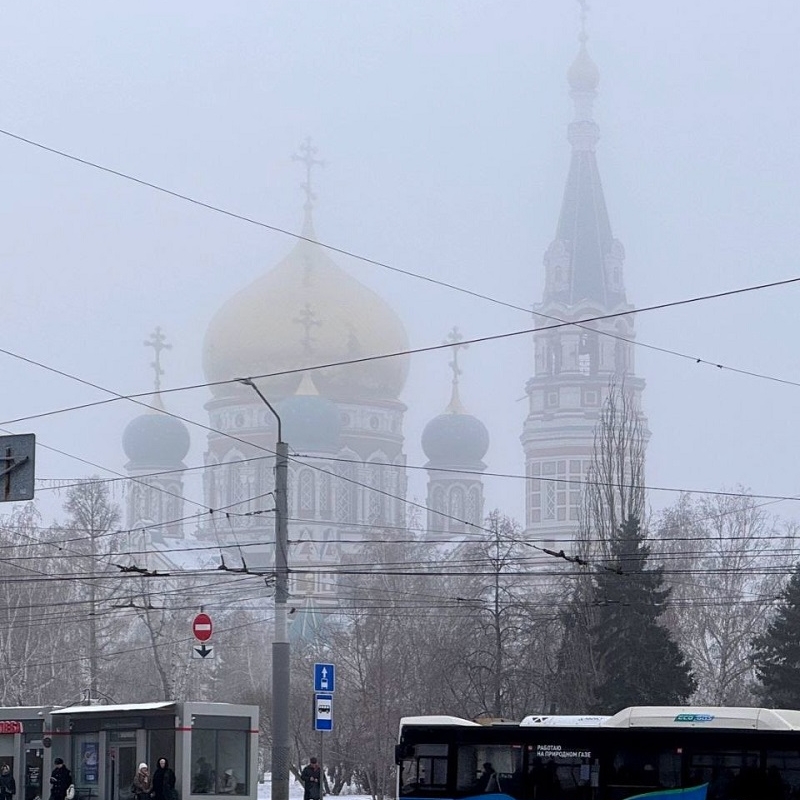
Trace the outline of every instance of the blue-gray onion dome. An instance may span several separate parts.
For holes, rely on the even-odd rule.
[[[484,424],[474,416],[467,414],[444,413],[434,418],[426,426],[422,435],[422,447],[429,460],[429,466],[454,467],[465,467],[482,466],[482,460],[489,448],[489,434]]]
[[[275,407],[281,419],[283,440],[288,444],[291,451],[302,452],[335,453],[340,449],[341,420],[338,409],[333,402],[319,395],[311,394],[298,394],[279,402]]]
[[[178,419],[162,414],[148,413],[135,418],[126,426],[123,436],[123,449],[129,460],[129,467],[146,468],[171,467],[181,465],[190,448],[190,437],[186,426]]]

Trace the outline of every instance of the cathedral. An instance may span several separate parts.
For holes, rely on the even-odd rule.
[[[268,572],[274,560],[274,453],[280,419],[282,437],[290,446],[288,507],[292,601],[313,619],[313,609],[335,600],[337,588],[329,567],[355,557],[366,541],[390,540],[408,527],[405,437],[419,436],[426,456],[427,494],[421,536],[432,542],[459,542],[481,530],[484,518],[484,474],[491,427],[467,412],[460,396],[459,331],[449,334],[452,379],[450,403],[419,432],[405,430],[403,392],[409,366],[408,337],[401,319],[383,299],[340,267],[327,249],[316,244],[311,181],[316,151],[307,141],[296,158],[306,166],[306,198],[302,233],[283,260],[222,304],[206,329],[201,357],[210,389],[203,486],[208,514],[189,528],[181,497],[190,438],[185,424],[167,414],[159,392],[161,351],[167,346],[159,329],[147,343],[155,352],[156,390],[152,410],[130,421],[122,437],[128,475],[137,479],[127,497],[127,528],[147,530],[154,558],[185,540],[207,544],[209,552],[232,554],[250,569]],[[638,405],[645,384],[635,373],[633,308],[626,299],[623,275],[624,248],[612,233],[596,158],[599,131],[592,114],[600,75],[582,37],[579,52],[567,75],[575,116],[568,128],[571,159],[555,235],[544,256],[545,282],[542,299],[534,308],[534,357],[529,374],[508,387],[509,397],[524,384],[529,408],[521,433],[520,472],[525,471],[525,529],[528,540],[548,546],[576,536],[583,486],[592,454],[595,425],[611,380],[622,379]],[[274,415],[253,387],[237,379],[250,378],[277,411]]]

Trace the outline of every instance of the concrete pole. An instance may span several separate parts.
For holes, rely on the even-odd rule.
[[[252,380],[246,378],[239,381],[251,387],[276,418],[278,438],[276,447],[275,488],[275,616],[272,649],[272,697],[271,800],[289,800],[290,750],[289,715],[290,673],[290,650],[287,621],[288,592],[288,445],[282,439],[282,426],[280,416]]]
[[[290,683],[290,650],[287,625],[288,587],[288,507],[287,503],[288,465],[288,445],[279,439],[277,446],[275,485],[276,514],[275,521],[276,548],[275,553],[275,626],[272,650],[272,773],[271,800],[289,800],[289,705]]]

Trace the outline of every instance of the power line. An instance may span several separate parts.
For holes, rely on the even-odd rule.
[[[532,335],[570,326],[575,323],[565,322],[541,327],[525,328],[498,334],[493,334],[461,340],[457,343],[448,342],[391,352],[329,362],[322,364],[311,364],[290,369],[215,381],[204,382],[159,390],[161,395],[240,383],[244,379],[252,381],[354,365],[436,351],[461,346],[479,344],[513,338],[523,335]],[[140,398],[152,396],[152,391],[123,395],[94,383],[17,354],[6,349],[0,348],[1,353],[63,376],[70,377],[83,384],[110,394],[110,398],[1,421],[0,425],[9,425],[100,406],[121,400],[127,400],[179,419],[183,418],[162,409],[140,402]],[[645,306],[636,310],[625,310],[584,318],[581,323],[590,323],[661,310],[795,284],[800,282],[800,276],[785,279]],[[800,382],[780,379],[782,383],[800,387]]]
[[[47,145],[4,129],[0,129],[0,134],[19,142],[82,165],[122,179],[196,206],[257,227],[315,245],[334,253],[348,257],[376,267],[447,289],[503,307],[529,314],[534,313],[539,317],[559,323],[556,327],[573,326],[631,344],[708,366],[748,376],[784,384],[798,386],[796,382],[762,373],[729,366],[707,359],[667,348],[649,344],[608,331],[597,331],[586,324],[592,320],[580,320],[570,321],[527,308],[456,284],[392,265],[290,230],[224,208],[167,188],[160,185]],[[625,314],[638,313],[634,309]]]

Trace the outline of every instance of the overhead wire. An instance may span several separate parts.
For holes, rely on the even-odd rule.
[[[391,272],[425,282],[503,307],[531,314],[563,324],[573,326],[628,343],[718,369],[722,369],[739,374],[796,386],[800,383],[754,371],[733,367],[700,357],[675,350],[646,343],[609,331],[599,331],[589,326],[586,319],[570,321],[490,296],[454,283],[388,264],[384,262],[297,232],[244,215],[146,180],[18,134],[6,129],[0,129],[0,134],[16,141],[79,164],[122,179],[212,212],[289,237],[297,241],[303,241],[327,250]]]

